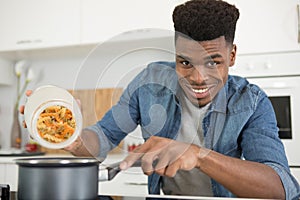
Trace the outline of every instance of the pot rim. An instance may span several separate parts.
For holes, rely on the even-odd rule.
[[[88,165],[99,164],[102,162],[92,157],[46,157],[44,158],[29,158],[15,159],[16,164],[20,165],[21,166],[69,166],[78,165],[82,166],[83,165]]]

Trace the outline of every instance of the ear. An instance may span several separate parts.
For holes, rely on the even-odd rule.
[[[232,49],[230,53],[230,60],[229,67],[233,66],[235,64],[236,54],[236,50],[237,48],[235,44],[233,44],[232,47]]]

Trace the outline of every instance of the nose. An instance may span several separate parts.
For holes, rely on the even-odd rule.
[[[192,71],[190,75],[190,80],[194,82],[200,84],[198,83],[203,83],[206,79],[207,78],[207,74],[204,69],[204,68],[199,66],[195,66]]]

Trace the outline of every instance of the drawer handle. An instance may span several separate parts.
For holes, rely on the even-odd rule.
[[[15,43],[19,45],[24,44],[28,44],[32,42],[31,40],[21,40],[19,41],[18,41]]]
[[[299,4],[297,4],[297,9],[298,23],[298,43],[300,43],[300,10],[299,12],[300,7],[299,9]]]
[[[42,43],[42,40],[40,39],[36,39],[34,40],[20,40],[15,43],[18,45],[26,44],[35,43]]]

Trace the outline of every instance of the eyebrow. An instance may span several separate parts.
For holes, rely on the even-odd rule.
[[[208,56],[203,59],[205,60],[209,60],[222,57],[222,55],[220,54],[215,54]],[[188,57],[188,56],[176,54],[176,57],[179,57],[186,60],[192,60],[192,58]]]
[[[187,56],[176,54],[176,57],[180,57],[182,59],[187,60],[191,60],[193,59]]]
[[[204,59],[213,59],[222,57],[222,55],[220,54],[214,54],[209,56],[208,56]]]

